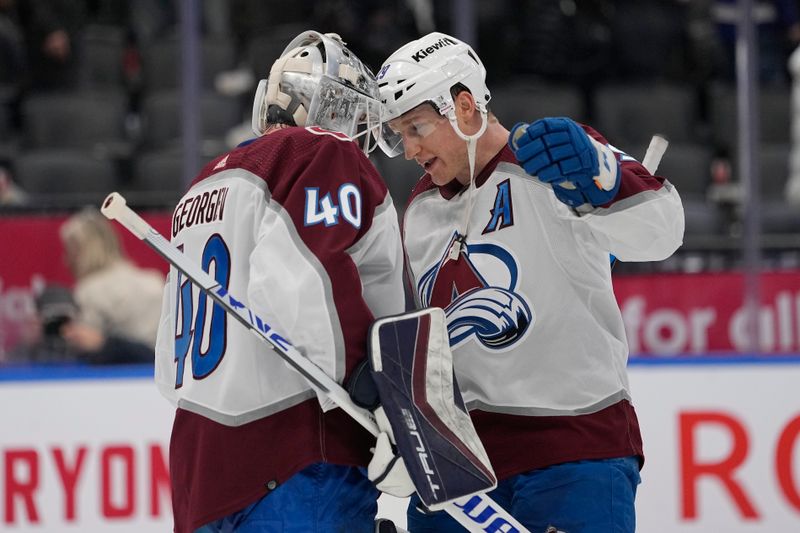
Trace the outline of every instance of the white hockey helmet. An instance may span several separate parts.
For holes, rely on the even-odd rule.
[[[261,80],[255,95],[252,118],[253,132],[262,136],[269,124],[283,123],[300,127],[318,126],[328,130],[342,133],[353,139],[366,134],[361,145],[366,154],[373,149],[380,131],[381,111],[378,88],[373,74],[363,62],[347,48],[339,36],[331,33],[323,35],[315,31],[305,31],[292,40],[272,66],[268,79]]]
[[[460,83],[469,89],[481,113],[488,113],[487,105],[491,97],[485,82],[486,70],[479,57],[469,45],[451,36],[437,32],[433,32],[400,48],[385,61],[378,73],[377,78],[381,100],[384,105],[384,124],[379,143],[382,149],[391,158],[403,152],[401,137],[388,127],[387,122],[426,102],[431,102],[441,115],[446,116],[456,128],[453,98],[451,94],[452,87]]]

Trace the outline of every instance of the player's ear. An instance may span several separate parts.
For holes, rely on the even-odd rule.
[[[472,95],[469,91],[463,90],[454,97],[454,105],[457,118],[461,130],[471,134],[476,132],[480,125],[480,116],[474,99]]]
[[[469,118],[477,109],[474,99],[469,91],[463,90],[457,94],[454,103],[457,114],[461,117],[465,119]]]

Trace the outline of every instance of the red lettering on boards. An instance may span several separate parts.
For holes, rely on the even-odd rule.
[[[717,479],[727,491],[728,495],[732,498],[736,507],[744,518],[757,519],[759,515],[739,481],[734,478],[734,473],[744,462],[748,453],[748,440],[747,433],[743,425],[731,415],[719,412],[679,413],[680,464],[682,501],[682,519],[694,519],[698,517],[697,504],[697,481],[704,476]],[[695,455],[696,447],[696,432],[703,426],[716,426],[727,430],[732,440],[732,449],[727,457],[718,462],[701,463]]]
[[[35,449],[25,449],[10,449],[5,451],[4,456],[5,467],[4,472],[5,504],[4,521],[8,524],[15,524],[15,500],[22,500],[29,523],[40,523],[34,500],[34,493],[39,484],[39,468],[38,455]],[[26,469],[27,474],[23,480],[23,476],[17,477],[17,467]]]
[[[137,494],[146,497],[149,517],[158,518],[171,511],[169,468],[164,444],[151,443],[144,449],[142,459],[137,458],[138,448],[127,444],[111,445],[93,449],[86,445],[73,446],[54,446],[44,452],[34,447],[17,447],[0,450],[4,476],[0,490],[3,495],[3,519],[6,524],[12,525],[44,523],[41,508],[44,491],[59,491],[63,501],[58,520],[67,523],[80,523],[81,493],[94,490],[98,496],[97,516],[113,521],[131,519],[144,509],[137,508]],[[137,465],[143,459],[147,467],[143,480],[137,474]],[[88,477],[84,474],[94,462],[99,475]]]

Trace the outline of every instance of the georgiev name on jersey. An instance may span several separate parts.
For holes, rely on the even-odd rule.
[[[172,225],[172,236],[174,239],[182,229],[191,227],[198,224],[205,224],[222,220],[228,191],[228,186],[223,186],[188,197],[178,204],[173,214]]]

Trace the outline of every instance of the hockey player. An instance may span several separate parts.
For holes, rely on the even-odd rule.
[[[419,307],[440,306],[446,311],[455,371],[471,416],[500,482],[490,496],[533,532],[552,527],[572,533],[635,531],[634,499],[644,458],[639,428],[625,372],[628,352],[622,319],[612,289],[609,253],[625,261],[650,261],[666,259],[681,245],[684,227],[683,209],[677,191],[666,179],[651,175],[639,162],[608,144],[600,134],[567,118],[546,118],[508,130],[490,113],[484,66],[470,46],[448,35],[433,33],[400,48],[386,60],[377,77],[388,118],[380,143],[386,153],[416,160],[425,172],[413,192],[404,216],[403,235],[408,268]],[[419,511],[415,495],[408,510],[410,532],[461,531],[449,515]],[[375,464],[389,463],[376,455]]]
[[[302,353],[341,383],[357,363],[365,357],[367,330],[375,317],[403,312],[402,250],[396,212],[382,180],[363,151],[372,147],[381,111],[373,75],[336,35],[305,31],[292,41],[259,86],[254,104],[253,127],[259,137],[215,159],[200,172],[174,210],[171,241],[232,293],[246,295],[249,308],[281,332]],[[156,351],[156,381],[162,393],[177,406],[170,446],[170,466],[175,526],[177,533],[234,531],[373,532],[378,492],[365,475],[374,438],[311,386],[172,267],[166,289]]]

